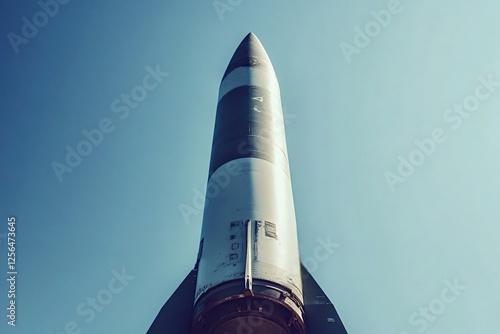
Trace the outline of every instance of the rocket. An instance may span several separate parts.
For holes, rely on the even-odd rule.
[[[249,33],[238,46],[227,67],[220,84],[199,250],[195,266],[162,308],[146,334],[348,334],[333,304],[300,260],[296,222],[279,85],[271,62],[261,43],[253,33]]]

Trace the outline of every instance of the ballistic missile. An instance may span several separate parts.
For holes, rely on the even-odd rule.
[[[199,249],[195,266],[162,308],[146,334],[348,334],[333,304],[300,260],[295,213],[279,85],[271,61],[257,37],[251,32],[240,43],[231,59],[220,84]]]

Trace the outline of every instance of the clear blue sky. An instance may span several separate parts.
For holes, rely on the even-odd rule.
[[[29,334],[70,332],[77,327],[83,333],[144,333],[164,303],[195,263],[201,225],[201,213],[184,219],[178,205],[192,205],[196,190],[203,191],[207,177],[218,86],[233,51],[247,32],[254,31],[265,47],[276,69],[286,113],[286,128],[302,258],[318,265],[311,271],[336,306],[350,334],[498,333],[500,232],[500,44],[499,3],[495,1],[346,1],[230,1],[178,1],[115,1],[73,2],[47,7],[53,17],[38,13],[43,8],[34,1],[4,1],[0,4],[1,60],[0,176],[0,276],[6,278],[7,218],[13,214],[17,220],[17,327],[7,326],[7,287],[4,278],[0,286],[0,332]],[[337,246],[325,261],[313,261],[316,248],[329,237]],[[90,154],[66,165],[67,147]],[[87,301],[98,297],[107,304],[92,310]],[[95,145],[86,146],[84,132],[92,134]],[[132,94],[138,100],[126,102],[121,97]],[[124,270],[128,278],[115,279]]]

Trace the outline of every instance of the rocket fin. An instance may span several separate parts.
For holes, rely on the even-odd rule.
[[[348,334],[333,304],[326,295],[322,289],[302,263],[301,265],[305,313],[305,321],[308,334]]]
[[[176,290],[163,306],[147,332],[147,334],[183,334],[190,333],[191,330],[193,307],[196,285],[197,270],[193,268]]]

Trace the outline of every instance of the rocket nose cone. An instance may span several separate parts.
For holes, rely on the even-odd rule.
[[[257,37],[254,33],[250,32],[242,41],[237,48],[232,57],[230,61],[224,74],[223,79],[233,70],[238,67],[245,66],[249,66],[270,65],[272,66],[269,58],[264,48],[261,43]]]
[[[247,41],[251,39],[257,40],[258,42],[258,39],[256,35],[252,32],[249,32],[245,37],[242,42]]]
[[[232,60],[236,57],[254,56],[256,57],[264,55],[267,56],[266,52],[260,41],[254,33],[250,32],[240,43],[235,52],[233,56]]]
[[[256,43],[256,44],[261,46],[262,48],[262,45],[260,41],[257,37],[253,32],[251,32],[246,35],[246,36],[242,41],[240,44],[240,45],[244,43]]]

